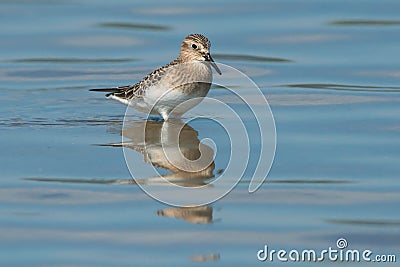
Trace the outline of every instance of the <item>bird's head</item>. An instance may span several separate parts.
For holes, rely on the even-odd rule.
[[[189,34],[183,41],[181,46],[180,57],[184,62],[202,61],[206,61],[210,63],[221,76],[221,72],[216,64],[210,54],[210,48],[211,44],[209,40],[203,35],[199,34]]]

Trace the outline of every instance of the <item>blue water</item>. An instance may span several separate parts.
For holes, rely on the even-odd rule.
[[[0,266],[198,266],[202,260],[204,265],[227,266],[286,265],[278,261],[259,263],[256,253],[267,244],[272,249],[325,249],[336,246],[337,238],[346,238],[350,249],[370,249],[376,254],[395,254],[399,262],[400,234],[400,182],[400,72],[399,55],[400,3],[394,0],[380,1],[218,1],[187,2],[181,1],[61,1],[0,1],[0,91],[0,170]],[[215,60],[241,70],[254,80],[268,100],[276,122],[277,144],[275,159],[267,180],[255,194],[247,193],[251,170],[227,197],[199,209],[180,209],[163,204],[147,196],[137,185],[129,184],[131,177],[121,147],[109,145],[121,142],[121,131],[125,107],[87,89],[129,84],[137,81],[151,70],[168,62],[178,55],[180,42],[188,33],[204,33],[212,42],[211,51]],[[206,120],[189,123],[199,138],[213,137],[220,152],[215,159],[214,176],[227,165],[225,135]],[[236,102],[223,90],[214,87],[208,95],[241,107],[242,103]],[[344,263],[325,261],[330,267]],[[255,158],[250,158],[249,166],[256,166]],[[257,129],[248,121],[250,131]],[[144,119],[138,112],[137,121]],[[362,261],[353,266],[364,266]],[[253,148],[257,150],[257,139]]]

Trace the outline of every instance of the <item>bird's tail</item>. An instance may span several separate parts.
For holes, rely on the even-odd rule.
[[[111,95],[112,95],[120,90],[120,89],[116,87],[114,88],[101,88],[91,89],[88,91],[101,92],[108,92],[108,94],[106,94],[106,97],[110,96]]]

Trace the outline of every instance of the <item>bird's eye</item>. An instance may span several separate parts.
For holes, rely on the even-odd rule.
[[[193,49],[197,49],[197,45],[193,43],[191,46]]]

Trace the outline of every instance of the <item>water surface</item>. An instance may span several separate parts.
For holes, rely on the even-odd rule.
[[[335,245],[338,238],[345,237],[351,249],[370,249],[377,254],[398,254],[400,246],[399,207],[400,114],[399,17],[400,4],[395,0],[375,1],[253,1],[186,2],[132,1],[57,1],[0,1],[1,40],[0,45],[0,132],[2,148],[0,154],[0,261],[3,266],[198,266],[201,261],[204,265],[227,266],[254,266],[259,264],[255,253],[266,244],[275,249],[324,249]],[[229,195],[212,204],[197,208],[178,208],[165,205],[150,198],[133,182],[125,163],[121,144],[122,124],[125,107],[87,89],[129,84],[138,80],[153,69],[177,57],[181,41],[188,33],[204,33],[211,40],[214,59],[243,71],[255,81],[269,101],[277,126],[277,151],[271,172],[260,190],[253,194],[246,192],[252,172],[246,173],[241,182]],[[209,170],[207,179],[195,179],[190,182],[207,184],[225,168],[228,145],[225,136],[206,120],[198,120],[187,125],[192,144],[212,135],[221,153]],[[215,85],[209,95],[241,108],[243,104]],[[154,185],[169,191],[168,187],[153,179]],[[139,123],[144,119],[139,112],[134,119]],[[330,267],[342,264],[325,262]],[[253,96],[254,105],[260,100]],[[172,175],[164,168],[164,175]]]

